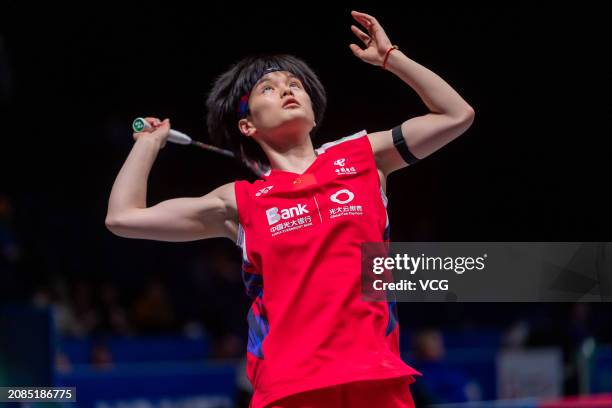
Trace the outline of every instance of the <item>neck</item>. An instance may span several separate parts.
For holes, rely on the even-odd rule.
[[[268,141],[260,141],[261,146],[270,161],[271,169],[297,173],[301,173],[307,169],[314,161],[317,155],[313,147],[310,134],[293,137],[287,137],[279,138],[280,142]]]

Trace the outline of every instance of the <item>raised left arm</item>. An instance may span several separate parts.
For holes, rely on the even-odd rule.
[[[429,109],[431,113],[409,119],[401,124],[407,147],[414,156],[421,159],[439,149],[466,131],[472,125],[475,115],[474,110],[452,87],[436,74],[407,57],[399,50],[394,50],[389,53],[385,68],[396,75],[415,90]],[[352,16],[366,28],[369,34],[363,32],[355,26],[351,27],[354,33],[363,41],[367,48],[363,50],[353,43],[349,46],[356,56],[364,61],[382,67],[385,55],[392,45],[381,26],[375,18],[366,14],[353,11]],[[368,135],[374,152],[378,168],[385,176],[408,165],[399,154],[393,143],[391,129],[383,131],[375,132]]]

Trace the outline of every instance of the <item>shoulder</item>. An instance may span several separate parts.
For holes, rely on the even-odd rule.
[[[207,195],[219,200],[225,210],[227,214],[227,219],[232,220],[237,220],[237,209],[235,189],[235,182],[231,182],[220,186],[213,190]]]
[[[225,203],[229,205],[234,201],[235,203],[235,186],[236,182],[231,182],[220,186],[213,190],[210,194],[216,197],[221,199]]]
[[[324,143],[320,147],[316,149],[319,154],[323,153],[331,149],[343,148],[364,142],[367,137],[367,130],[362,130],[355,133],[330,142]]]

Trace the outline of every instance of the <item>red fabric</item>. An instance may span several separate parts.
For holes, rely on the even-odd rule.
[[[411,378],[354,382],[297,394],[284,398],[269,405],[265,408],[340,408],[344,407],[357,408],[415,408],[410,390],[409,384],[415,381]]]
[[[381,194],[379,178],[371,146],[365,131],[318,148],[319,156],[303,174],[274,170],[262,180],[252,183],[237,180],[235,187],[240,222],[243,233],[243,271],[248,293],[255,297],[249,316],[249,344],[247,348],[247,374],[254,388],[253,407],[258,408],[287,396],[315,389],[357,381],[407,377],[420,374],[401,360],[399,354],[399,328],[387,302],[366,302],[361,299],[361,242],[382,242],[387,222],[386,208]]]

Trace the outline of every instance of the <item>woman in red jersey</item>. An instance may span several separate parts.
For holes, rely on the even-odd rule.
[[[400,360],[396,307],[393,302],[364,302],[361,297],[360,242],[389,240],[389,222],[386,211],[385,183],[387,175],[422,159],[465,132],[473,122],[474,110],[440,77],[407,57],[390,41],[379,22],[368,14],[352,11],[352,17],[364,28],[350,27],[365,46],[349,45],[355,57],[389,71],[415,90],[431,112],[409,119],[393,129],[370,133],[362,131],[314,148],[311,137],[323,120],[327,95],[317,76],[304,61],[289,55],[263,55],[243,59],[217,78],[207,100],[209,134],[234,151],[237,157],[259,163],[265,170],[262,178],[252,183],[242,180],[224,185],[201,197],[171,199],[146,208],[146,187],[148,174],[159,151],[165,144],[170,126],[169,119],[146,118],[153,127],[150,131],[133,134],[136,141],[112,188],[106,223],[111,232],[124,237],[170,241],[186,241],[217,237],[231,238],[242,250],[242,273],[248,295],[254,300],[248,314],[247,374],[254,388],[251,407],[414,407],[409,388],[418,372]]]

